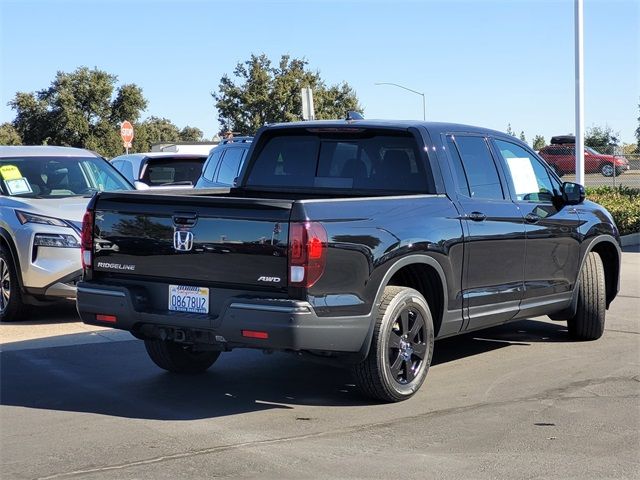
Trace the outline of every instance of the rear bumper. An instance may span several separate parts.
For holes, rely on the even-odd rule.
[[[243,347],[280,350],[358,353],[362,351],[370,334],[371,316],[343,317],[318,317],[310,304],[302,301],[277,299],[253,298],[243,295],[228,298],[217,316],[141,309],[137,298],[141,295],[134,288],[81,282],[77,291],[77,309],[84,323],[110,327],[130,331],[138,337],[162,338],[188,343],[217,345],[224,349]],[[269,338],[250,338],[243,335],[243,330],[266,332]],[[104,322],[96,320],[96,315],[116,316],[115,322]]]

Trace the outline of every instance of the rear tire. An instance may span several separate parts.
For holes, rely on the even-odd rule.
[[[23,303],[22,294],[18,281],[15,266],[11,254],[3,244],[0,248],[0,322],[8,322],[22,320],[28,311],[27,306]]]
[[[198,373],[206,371],[218,358],[221,352],[216,351],[193,352],[190,347],[170,341],[152,339],[144,341],[147,352],[152,361],[159,367],[168,371],[176,373]]]
[[[600,171],[603,176],[607,177],[611,177],[615,175],[615,170],[614,166],[610,163],[605,163],[600,166]]]
[[[606,290],[604,270],[601,258],[596,252],[590,252],[587,257],[580,273],[578,289],[578,302],[575,316],[568,320],[568,329],[570,337],[577,340],[595,340],[601,337],[604,331],[606,310]]]
[[[423,296],[416,290],[404,287],[388,286],[384,292],[375,323],[371,347],[367,358],[361,363],[354,366],[353,371],[357,383],[365,395],[384,402],[398,402],[409,398],[415,394],[425,380],[432,359],[434,340],[434,329],[430,310]]]

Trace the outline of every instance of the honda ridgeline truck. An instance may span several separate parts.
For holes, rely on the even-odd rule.
[[[424,381],[432,358],[434,340],[539,315],[568,321],[568,334],[576,340],[595,340],[603,334],[606,310],[618,293],[620,264],[619,233],[608,211],[586,199],[581,185],[561,182],[551,168],[525,144],[501,132],[463,125],[425,122],[346,120],[267,125],[257,133],[235,187],[225,191],[99,193],[92,199],[84,219],[82,238],[84,280],[78,285],[77,306],[84,323],[126,330],[144,341],[149,356],[160,367],[172,372],[195,372],[207,370],[223,352],[242,347],[293,352],[319,357],[350,366],[362,391],[381,401],[400,401],[413,395]]]

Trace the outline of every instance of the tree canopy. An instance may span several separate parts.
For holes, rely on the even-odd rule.
[[[362,112],[355,91],[345,82],[339,84],[327,86],[317,71],[308,71],[308,60],[293,58],[284,54],[277,65],[273,66],[271,60],[264,54],[258,55],[252,54],[249,60],[237,64],[233,72],[233,78],[226,74],[220,79],[219,92],[212,93],[218,113],[221,132],[231,131],[243,134],[253,134],[266,123],[295,121],[301,119],[302,106],[301,89],[307,87],[312,89],[314,97],[315,119],[326,119],[343,118],[348,110]]]
[[[544,136],[538,135],[536,135],[533,139],[533,149],[537,151],[541,149],[546,146],[546,142]]]
[[[604,153],[619,145],[619,134],[613,131],[608,125],[604,127],[594,126],[585,131],[584,145],[590,147]]]
[[[71,73],[59,72],[48,88],[32,93],[18,92],[8,104],[17,112],[13,125],[25,144],[51,144],[87,148],[108,156],[118,155],[122,150],[121,142],[117,125],[124,120],[135,122],[147,105],[141,89],[134,84],[126,84],[116,88],[117,77],[96,68],[80,67]]]
[[[20,136],[14,126],[10,122],[6,122],[0,125],[0,145],[22,145],[22,140]]]
[[[133,84],[124,84],[116,89],[117,77],[96,68],[80,67],[71,73],[59,72],[48,88],[32,93],[18,92],[8,104],[17,112],[13,123],[0,125],[0,144],[20,144],[35,145],[48,144],[70,146],[93,150],[107,157],[111,157],[124,153],[119,131],[120,124],[126,119],[133,124],[135,133],[131,152],[148,152],[154,142],[201,141],[204,133],[198,128],[187,126],[181,130],[168,119],[151,116],[142,122],[138,122],[142,112],[147,106],[147,101],[143,96],[141,88]]]
[[[524,131],[521,131],[519,137],[520,140],[526,143],[527,143],[526,137]]]
[[[187,126],[181,130],[167,118],[163,118],[152,116],[137,125],[134,125],[134,138],[131,152],[145,152],[150,151],[152,143],[169,142],[178,142],[180,141],[189,142],[203,141],[203,133],[199,128]]]

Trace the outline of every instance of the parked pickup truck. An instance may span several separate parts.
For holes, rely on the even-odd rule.
[[[77,306],[84,323],[127,330],[144,341],[150,358],[161,368],[174,372],[206,371],[223,352],[242,347],[295,352],[351,366],[359,386],[367,395],[385,401],[400,401],[413,395],[423,383],[432,359],[434,340],[542,314],[568,322],[568,336],[578,340],[593,340],[602,336],[606,311],[619,289],[620,252],[618,231],[608,211],[586,199],[581,185],[560,182],[554,171],[525,144],[503,133],[464,125],[419,122],[347,120],[268,125],[257,133],[235,187],[226,193],[191,190],[170,195],[145,192],[96,194],[84,217],[82,237],[84,280],[78,285]]]

